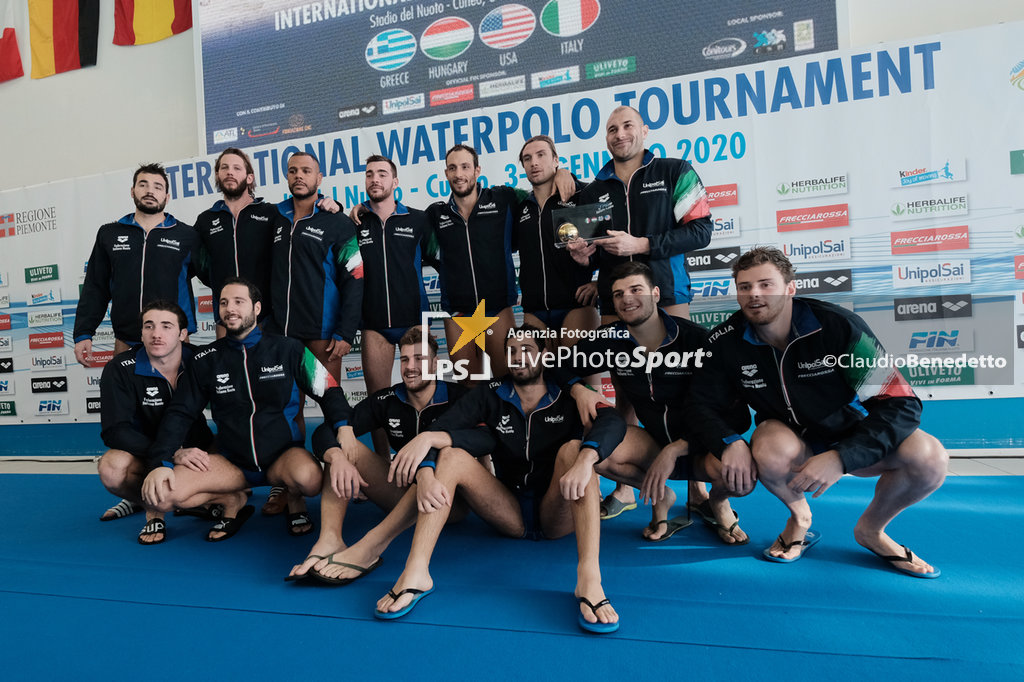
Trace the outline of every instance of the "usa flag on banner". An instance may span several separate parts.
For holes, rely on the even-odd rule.
[[[492,48],[501,49],[508,49],[516,47],[526,41],[532,34],[536,25],[536,19],[532,11],[523,5],[515,4],[506,4],[489,12],[480,23],[479,32],[481,40]]]

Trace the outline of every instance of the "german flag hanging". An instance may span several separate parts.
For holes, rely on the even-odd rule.
[[[32,62],[31,77],[38,79],[96,64],[99,20],[99,0],[28,0]]]
[[[138,45],[156,42],[190,29],[192,25],[192,13],[191,0],[115,0],[115,30],[113,43],[117,45]]]

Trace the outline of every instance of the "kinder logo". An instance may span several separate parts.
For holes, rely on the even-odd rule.
[[[967,225],[943,228],[931,228],[891,233],[891,253],[896,255],[932,252],[945,250],[968,249],[970,244]]]
[[[62,302],[61,301],[60,289],[49,289],[44,291],[31,292],[27,302],[29,306],[36,306]]]
[[[61,311],[29,311],[27,314],[27,323],[29,327],[59,326],[63,324],[63,317]]]
[[[806,273],[795,279],[797,291],[801,294],[816,294],[846,292],[852,291],[852,269],[838,269],[811,273]]]
[[[472,84],[468,84],[445,89],[432,91],[430,93],[430,107],[474,100],[474,90]]]
[[[893,220],[900,221],[936,217],[949,217],[966,215],[970,212],[967,195],[950,195],[948,196],[915,201],[899,202],[892,204],[890,211]]]
[[[954,330],[929,330],[912,332],[907,346],[910,351],[919,352],[932,352],[937,353],[959,351],[974,351],[973,336],[970,330],[952,329]]]
[[[31,357],[31,371],[53,371],[58,370],[62,371],[66,369],[65,358],[63,354],[37,355]]]
[[[692,290],[695,297],[710,298],[725,296],[731,296],[735,294],[733,287],[734,282],[730,277],[723,279],[696,280],[692,282]]]
[[[1024,255],[1016,255],[1014,261],[1015,279],[1024,279]],[[5,327],[0,326],[0,329],[10,329],[9,325]]]
[[[67,401],[62,399],[45,399],[39,401],[36,407],[36,416],[66,415],[69,411]]]
[[[96,414],[100,413],[102,409],[101,404],[101,398],[98,397],[86,398],[86,414]]]
[[[361,366],[352,366],[345,368],[346,375],[346,379],[353,379],[362,378],[364,374]]]
[[[849,244],[846,238],[839,239],[823,239],[816,242],[794,242],[784,243],[782,247],[783,253],[794,262],[808,262],[828,260],[843,260],[851,258]]]
[[[531,74],[531,85],[534,90],[561,85],[578,82],[580,81],[580,71],[579,66],[575,65],[561,69],[540,72]]]
[[[28,339],[30,349],[64,348],[65,342],[63,332],[50,332],[48,333],[43,333],[29,334]]]
[[[31,381],[31,389],[32,393],[58,392],[67,392],[68,388],[67,377],[60,377],[53,377],[33,378]]]
[[[45,281],[58,280],[58,264],[52,264],[50,265],[39,266],[25,269],[25,283],[30,284]]]
[[[426,107],[426,98],[422,92],[417,94],[383,100],[382,105],[382,113],[385,115],[395,114],[407,111],[422,109]]]
[[[967,283],[971,281],[970,260],[960,260],[937,263],[925,263],[892,267],[893,284],[894,288],[907,288],[924,285],[959,283]]]
[[[197,302],[198,308],[198,312],[203,313],[213,313],[213,304],[212,295],[207,296],[199,296]]]
[[[11,330],[11,320],[10,315],[3,314],[5,315],[0,315],[0,330]]]
[[[954,318],[969,318],[973,316],[972,294],[964,294],[962,295],[932,296],[894,299],[894,321],[903,321]]]
[[[848,215],[848,204],[837,204],[776,212],[777,222],[777,230],[780,232],[827,228],[848,226],[849,222]]]
[[[724,238],[738,236],[740,233],[740,222],[738,217],[727,218],[719,217],[713,220],[713,237]]]
[[[687,254],[686,259],[687,270],[694,272],[729,269],[733,261],[742,254],[737,246],[728,248],[708,249],[694,252]]]
[[[897,187],[903,187],[921,184],[931,184],[962,181],[966,179],[965,159],[949,159],[931,164],[896,170]]]
[[[738,184],[727,184],[725,185],[706,186],[706,190],[709,206],[713,207],[738,205]]]
[[[817,196],[844,194],[848,193],[848,181],[845,173],[836,175],[797,179],[779,183],[776,188],[779,199],[786,200]]]

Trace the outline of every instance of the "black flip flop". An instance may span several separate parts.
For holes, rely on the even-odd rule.
[[[223,518],[211,528],[206,537],[207,542],[218,542],[226,540],[234,535],[240,530],[242,526],[253,514],[255,510],[252,505],[245,505],[237,514],[235,518]],[[214,538],[209,535],[213,532],[222,532],[226,534],[216,538]]]

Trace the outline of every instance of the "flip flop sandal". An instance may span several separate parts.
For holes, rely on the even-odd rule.
[[[625,512],[637,509],[637,502],[629,503],[625,503],[614,497],[612,493],[601,502],[600,508],[601,510],[601,520],[607,520],[615,518]]]
[[[874,554],[887,562],[903,562],[912,564],[914,555],[912,551],[904,545],[900,546],[905,551],[905,556],[895,555],[883,555],[870,549]],[[901,567],[892,563],[887,564],[895,570],[915,578],[928,579],[938,578],[941,574],[941,570],[937,569],[928,573],[918,573]]]
[[[606,634],[614,632],[619,629],[619,622],[609,623],[604,623],[599,620],[593,623],[586,620],[581,611],[577,610],[578,616],[578,624],[585,631],[597,634]],[[597,617],[597,610],[603,606],[610,604],[610,600],[606,598],[596,604],[592,604],[589,600],[584,597],[576,597],[578,604],[584,604],[592,610],[593,614]]]
[[[434,592],[433,588],[426,590],[422,590],[415,588],[406,588],[396,594],[393,590],[389,590],[388,594],[392,599],[396,601],[402,596],[406,594],[410,594],[414,595],[413,600],[403,608],[396,612],[383,612],[375,609],[374,616],[379,619],[388,620],[396,619],[406,615],[426,596]]]
[[[139,545],[154,545],[163,543],[166,539],[166,525],[163,519],[159,518],[155,518],[148,521],[140,531],[138,538]],[[161,534],[164,536],[159,540],[151,542],[143,541],[144,536],[156,535]]]
[[[107,510],[100,516],[100,521],[109,521],[118,519],[135,514],[143,510],[142,506],[125,499],[121,499],[118,503]],[[108,518],[104,518],[109,512],[114,515]]]
[[[666,529],[663,535],[657,538],[651,538],[642,534],[642,539],[648,542],[662,542],[668,539],[681,530],[687,528],[692,524],[692,520],[681,516],[677,516],[670,520],[663,519],[650,523],[646,528],[655,533],[661,524],[666,524]]]
[[[794,546],[802,546],[800,553],[792,558],[786,558],[775,556],[770,553],[771,547],[766,548],[762,554],[763,558],[769,561],[777,563],[791,563],[800,560],[809,548],[818,543],[821,538],[821,534],[816,531],[809,529],[802,540],[796,540],[787,543],[780,534],[777,541],[781,546],[784,553]]]
[[[284,578],[284,582],[297,582],[312,579],[318,577],[313,571],[313,567],[311,566],[305,573],[289,575]],[[321,560],[328,558],[320,555],[309,554],[303,561],[302,563],[311,558]]]
[[[709,502],[706,500],[698,505],[688,505],[688,510],[700,518],[703,523],[710,529],[715,531],[724,544],[732,546],[744,545],[749,543],[749,537],[742,541],[726,542],[722,536],[723,533],[731,536],[732,532],[738,525],[738,513],[733,509],[735,520],[730,526],[726,527],[719,523],[715,517]]]
[[[274,516],[283,513],[287,508],[287,488],[280,486],[272,486],[268,494],[268,497],[261,509],[261,514],[265,516]]]
[[[335,561],[332,554],[328,559],[328,563],[338,565],[358,571],[361,574],[352,578],[337,578],[324,575],[312,569],[309,572],[314,578],[326,584],[336,586],[340,586],[349,584],[367,575],[378,568],[382,562],[382,557],[378,557],[375,561],[368,566],[364,567],[353,564],[343,562]]]
[[[226,540],[235,535],[253,514],[255,510],[252,505],[245,505],[237,514],[236,518],[223,518],[211,528],[206,537],[207,542],[218,542]],[[215,538],[209,534],[215,532],[221,532],[225,534]]]
[[[306,510],[301,512],[289,513],[287,517],[288,527],[288,531],[291,536],[297,537],[306,535],[310,533],[314,530],[314,522]],[[308,526],[304,529],[299,531],[303,526]]]

